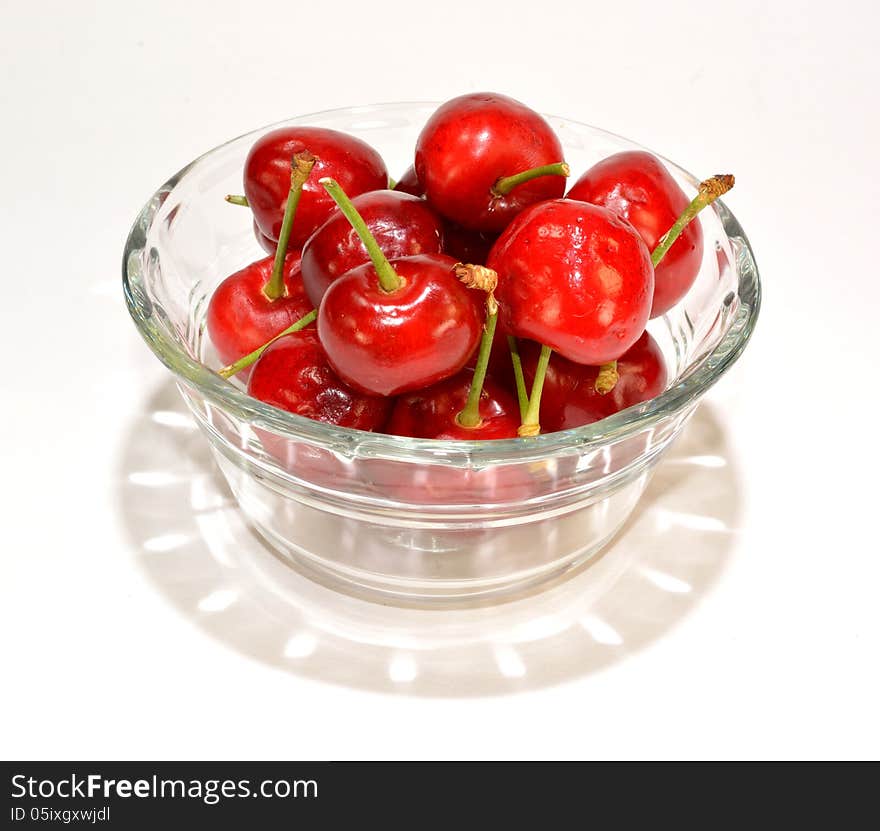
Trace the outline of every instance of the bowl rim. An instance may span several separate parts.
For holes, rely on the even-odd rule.
[[[715,346],[660,395],[589,425],[527,438],[495,440],[446,440],[409,438],[336,426],[284,411],[252,397],[192,357],[159,325],[141,278],[140,255],[145,252],[148,233],[166,198],[192,170],[213,154],[247,138],[253,140],[268,130],[350,112],[356,114],[395,107],[438,107],[441,101],[399,101],[335,108],[287,118],[241,134],[201,154],[168,179],[150,198],[137,216],[126,239],[122,261],[123,290],[128,310],[139,332],[158,358],[184,383],[227,412],[290,439],[304,441],[340,452],[405,461],[482,467],[524,461],[538,461],[576,450],[580,453],[596,450],[649,428],[666,418],[682,411],[704,394],[737,361],[752,336],[761,306],[761,282],[751,246],[740,223],[720,199],[711,205],[733,249],[738,285],[739,304],[726,332]],[[574,125],[629,143],[631,150],[644,150],[655,155],[696,190],[700,180],[669,159],[623,136],[573,119],[545,114],[545,118]]]

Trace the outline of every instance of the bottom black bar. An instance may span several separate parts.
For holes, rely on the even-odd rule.
[[[277,827],[268,822],[309,823],[318,828],[349,827],[354,816],[358,827],[420,827],[426,819],[432,827],[445,818],[455,829],[473,827],[488,810],[494,825],[511,816],[517,828],[530,816],[536,828],[566,827],[576,818],[579,825],[610,819],[626,828],[641,816],[688,826],[713,827],[721,817],[726,821],[784,818],[788,824],[802,809],[815,821],[825,816],[837,827],[847,827],[847,817],[855,819],[869,792],[853,781],[829,774],[828,766],[799,765],[777,776],[777,764],[714,766],[648,765],[521,763],[138,762],[2,762],[5,799],[0,828],[58,827],[143,828],[200,828],[212,821],[244,829]],[[841,799],[840,786],[849,792]]]

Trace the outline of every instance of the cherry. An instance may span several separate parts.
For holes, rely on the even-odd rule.
[[[307,298],[301,277],[299,252],[286,254],[290,232],[302,188],[316,161],[308,152],[295,154],[291,163],[288,187],[289,192],[280,239],[274,256],[255,262],[225,279],[211,296],[206,316],[207,331],[223,363],[231,363],[254,350],[308,313],[312,305]]]
[[[507,438],[515,438],[520,421],[517,403],[501,385],[487,377],[483,383],[479,411],[481,422],[479,429],[464,427],[456,419],[466,403],[473,379],[473,370],[463,370],[457,374],[429,388],[408,393],[397,398],[386,431],[395,435],[418,438],[476,440]]]
[[[452,276],[456,260],[441,254],[432,254],[396,260],[390,263],[399,282],[386,289],[379,284],[377,269],[371,263],[360,266],[333,283],[323,298],[318,317],[318,329],[332,365],[340,376],[355,388],[370,394],[393,395],[433,384],[456,373],[463,367],[479,339],[481,322],[476,303]]]
[[[328,365],[314,329],[281,335],[267,345],[251,376],[248,388],[250,394],[272,405],[303,416],[346,427],[374,431],[382,428],[391,406],[391,400],[360,395],[343,383]],[[287,471],[312,483],[327,487],[344,487],[351,476],[351,468],[326,448],[312,445],[256,426],[255,431],[267,453],[273,456]]]
[[[394,395],[434,384],[459,372],[473,351],[480,336],[482,321],[477,297],[457,280],[454,274],[455,260],[443,254],[428,254],[387,261],[356,209],[337,183],[330,178],[321,181],[356,230],[370,255],[371,261],[352,270],[332,283],[323,297],[318,316],[318,332],[331,366],[344,381],[360,392],[377,395]]]
[[[284,259],[284,275],[285,295],[271,301],[264,292],[264,287],[270,278],[273,268],[274,257],[268,257],[251,264],[227,278],[218,286],[211,298],[206,315],[207,332],[223,364],[230,364],[256,349],[287,327],[304,317],[313,307],[305,292],[300,271],[300,259],[298,254],[292,254]]]
[[[411,165],[396,184],[393,189],[396,191],[419,197],[424,197],[424,189],[421,185],[416,174],[414,165]]]
[[[618,379],[617,360],[641,335],[649,314],[653,292],[653,271],[694,216],[733,186],[734,177],[720,174],[701,183],[697,194],[650,254],[633,227],[604,208],[573,200],[552,200],[526,209],[501,236],[490,254],[489,265],[499,273],[498,293],[509,330],[515,335],[541,340],[531,391],[525,404],[525,382],[516,366],[518,396],[525,411],[519,433],[524,436],[540,433],[539,419],[542,389],[552,349],[556,349],[573,362],[599,366],[593,386],[600,395],[613,390]]]
[[[639,337],[647,324],[653,293],[653,265],[647,248],[633,227],[607,209],[577,201],[557,199],[530,206],[514,220],[492,248],[487,265],[498,273],[498,297],[505,329],[514,336],[529,338],[550,347],[575,362],[597,365],[619,358]]]
[[[612,389],[604,395],[595,388],[600,368],[571,362],[559,355],[554,356],[546,370],[542,394],[541,427],[543,432],[560,431],[593,423],[634,405],[655,397],[666,389],[667,373],[662,353],[658,345],[648,332],[644,333],[617,361],[618,380]],[[540,344],[524,340],[519,346],[526,383],[532,384],[541,350]]]
[[[487,291],[487,319],[475,368],[466,370],[427,389],[415,391],[399,397],[394,407],[388,429],[393,434],[422,438],[475,440],[516,438],[520,420],[518,404],[502,387],[486,377],[497,322],[497,306],[493,294],[497,279],[495,273],[482,266],[459,264],[455,270],[457,277],[467,286]]]
[[[644,151],[629,151],[616,154],[601,161],[585,172],[568,192],[567,198],[580,200],[608,208],[634,226],[650,250],[654,249],[662,237],[688,205],[689,199],[659,159]],[[662,315],[676,304],[687,292],[697,277],[702,260],[704,236],[699,222],[691,222],[655,269],[655,286],[651,317]]]
[[[561,144],[549,124],[536,112],[516,100],[494,93],[475,93],[458,97],[443,104],[429,119],[418,138],[416,146],[415,170],[429,203],[448,219],[473,230],[499,233],[525,207],[537,202],[562,196],[569,171],[564,162]]]
[[[258,139],[248,154],[244,171],[244,190],[258,226],[265,235],[274,240],[279,240],[289,185],[290,161],[293,154],[307,150],[316,157],[314,173],[305,182],[289,244],[299,248],[316,228],[322,224],[335,207],[333,201],[318,183],[319,177],[330,176],[335,177],[350,194],[357,195],[368,191],[386,188],[388,183],[387,169],[379,154],[364,142],[352,136],[330,129],[310,127],[285,127],[270,132]]]
[[[248,394],[281,409],[316,420],[340,426],[369,431],[380,429],[384,425],[391,407],[391,400],[359,394],[339,379],[330,366],[315,329],[305,329],[280,337],[268,346],[254,366],[248,384]]]
[[[393,258],[440,252],[443,237],[441,221],[424,201],[411,195],[388,190],[377,190],[357,196],[351,200],[386,257]],[[318,306],[329,285],[336,279],[354,268],[370,260],[366,247],[343,213],[337,209],[309,239],[303,249],[302,272],[305,289],[314,305]]]

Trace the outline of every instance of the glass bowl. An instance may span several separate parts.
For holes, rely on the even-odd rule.
[[[416,440],[335,427],[281,411],[248,396],[240,384],[224,381],[214,370],[221,366],[206,336],[204,320],[208,299],[221,279],[264,255],[253,235],[250,212],[225,203],[225,194],[240,192],[244,159],[260,134],[283,125],[305,124],[338,129],[362,138],[381,152],[394,176],[408,168],[419,131],[437,103],[395,103],[336,110],[299,117],[241,136],[197,158],[158,189],[135,221],[124,250],[123,281],[128,308],[143,338],[171,372],[245,515],[260,534],[296,568],[321,581],[381,601],[433,605],[502,600],[548,582],[587,563],[613,536],[636,506],[657,463],[686,424],[702,396],[741,354],[754,328],[760,302],[759,277],[750,246],[738,222],[720,201],[700,215],[706,241],[700,275],[685,300],[649,326],[666,359],[670,382],[663,395],[590,426],[526,439],[480,442]],[[639,147],[624,138],[569,120],[550,116],[575,175],[609,154]],[[671,174],[692,194],[699,180],[667,161]]]

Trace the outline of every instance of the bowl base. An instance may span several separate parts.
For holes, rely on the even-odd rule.
[[[455,526],[441,522],[415,527],[383,517],[371,521],[362,515],[344,515],[279,493],[268,483],[241,469],[222,454],[216,452],[217,461],[251,526],[280,558],[307,577],[336,590],[381,604],[439,608],[502,603],[545,588],[583,569],[608,544],[631,514],[653,473],[653,464],[600,500],[577,504],[566,513],[538,514],[508,525],[470,523]]]
[[[616,529],[604,539],[573,555],[550,569],[518,579],[507,580],[502,584],[484,588],[464,587],[450,587],[439,593],[435,588],[428,592],[421,592],[415,587],[390,588],[384,583],[373,581],[367,576],[356,576],[343,572],[312,556],[310,552],[292,546],[266,529],[253,525],[254,530],[280,559],[303,576],[324,587],[366,601],[383,605],[408,608],[437,609],[471,608],[512,602],[546,590],[580,573],[599,559],[620,529]]]

